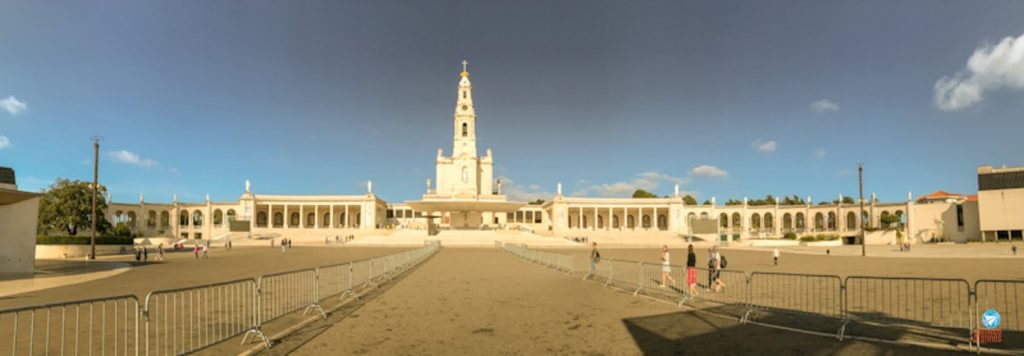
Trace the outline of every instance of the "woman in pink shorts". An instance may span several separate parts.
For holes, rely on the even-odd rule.
[[[696,296],[697,292],[696,287],[696,258],[692,244],[688,246],[687,267],[687,285],[689,290],[690,296]]]

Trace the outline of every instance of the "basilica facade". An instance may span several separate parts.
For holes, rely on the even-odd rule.
[[[137,203],[110,202],[108,216],[113,224],[124,224],[141,236],[163,236],[187,239],[217,239],[234,234],[291,236],[296,235],[318,236],[400,229],[471,229],[518,230],[558,236],[594,233],[660,233],[676,235],[702,235],[724,240],[781,238],[788,233],[803,235],[828,233],[845,237],[858,236],[862,221],[869,230],[901,230],[913,241],[926,241],[939,235],[951,241],[979,240],[978,201],[968,196],[946,201],[914,200],[909,194],[906,201],[884,203],[872,198],[864,203],[863,214],[860,204],[843,203],[842,195],[835,203],[815,204],[809,196],[805,205],[750,205],[746,199],[739,205],[717,205],[712,197],[710,205],[690,205],[685,203],[677,185],[673,196],[664,198],[601,198],[564,196],[559,183],[556,195],[539,205],[508,201],[493,173],[495,157],[489,148],[480,156],[477,145],[477,119],[469,73],[464,62],[457,88],[452,125],[452,146],[449,156],[440,147],[435,158],[436,176],[426,181],[426,190],[420,200],[390,203],[377,198],[369,181],[365,193],[353,195],[269,195],[253,192],[248,181],[239,200],[228,202],[188,202],[152,203],[140,198]]]

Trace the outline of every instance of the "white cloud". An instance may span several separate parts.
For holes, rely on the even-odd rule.
[[[822,148],[819,148],[812,152],[813,157],[817,159],[823,159],[826,157],[827,153],[826,149]]]
[[[8,147],[10,147],[11,144],[9,139],[6,136],[0,135],[0,149],[4,149]]]
[[[130,164],[139,166],[144,167],[153,167],[159,164],[154,160],[140,158],[137,154],[124,150],[119,151],[114,151],[108,152],[108,156],[117,162]]]
[[[981,102],[984,98],[985,92],[1003,88],[1024,89],[1024,33],[1018,37],[1005,37],[997,45],[986,44],[976,49],[967,62],[965,68],[950,76],[944,76],[936,81],[934,88],[934,100],[937,107],[944,111],[952,111],[962,109]]]
[[[828,99],[820,99],[815,101],[809,105],[809,109],[813,112],[820,114],[831,112],[836,112],[840,110],[840,106],[835,102]]]
[[[12,115],[17,115],[22,112],[27,110],[28,108],[27,104],[13,96],[8,96],[7,98],[0,100],[0,106],[5,110]]]
[[[538,199],[549,200],[554,196],[554,194],[545,190],[539,185],[535,184],[525,185],[520,185],[510,178],[505,176],[500,176],[499,178],[502,182],[502,194],[507,195],[510,201],[530,202]]]
[[[712,165],[700,165],[693,168],[690,172],[691,175],[696,176],[719,177],[724,177],[728,175],[726,171],[722,169]]]
[[[575,196],[596,195],[606,197],[616,197],[631,196],[637,189],[641,189],[651,191],[655,190],[665,183],[685,185],[690,181],[686,178],[673,176],[653,171],[638,173],[633,179],[611,183],[586,185],[572,194]]]
[[[776,147],[777,145],[776,141],[772,140],[764,141],[760,140],[756,140],[752,142],[752,147],[756,150],[763,153],[770,153],[776,151]]]

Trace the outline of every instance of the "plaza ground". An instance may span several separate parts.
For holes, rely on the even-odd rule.
[[[71,260],[67,261],[37,261],[37,279],[62,278],[68,283],[58,287],[0,296],[0,309],[29,305],[132,294],[142,300],[148,292],[160,289],[188,287],[244,278],[254,278],[266,274],[315,267],[361,260],[406,250],[409,248],[380,248],[295,246],[283,255],[279,247],[271,247],[237,247],[230,252],[219,248],[210,250],[209,258],[196,260],[192,252],[169,252],[165,262],[153,261],[156,254],[150,252],[150,262],[136,262],[133,255],[103,257],[96,261]],[[108,277],[78,283],[78,279],[92,273],[127,267],[131,267]],[[0,286],[23,285],[23,280],[0,281]]]
[[[322,354],[448,354],[454,351],[471,351],[477,354],[525,355],[534,354],[756,354],[849,355],[872,354],[940,354],[944,352],[923,348],[849,340],[841,342],[833,338],[795,333],[753,325],[741,325],[736,321],[695,311],[681,310],[668,303],[629,294],[519,260],[507,253],[496,249],[444,249],[382,294],[347,316],[315,331],[294,336],[303,340],[287,340],[266,353],[307,355]]]
[[[868,257],[860,257],[860,246],[843,246],[829,248],[833,254],[826,256],[824,247],[780,247],[780,262],[778,266],[773,265],[771,257],[772,248],[725,248],[720,250],[728,259],[727,270],[748,272],[770,272],[836,275],[842,278],[849,276],[872,276],[964,279],[972,284],[979,279],[993,279],[1024,280],[1024,250],[1016,257],[1011,255],[1008,244],[969,244],[964,245],[930,246],[914,246],[910,253],[900,253],[897,247],[884,245],[868,246]],[[598,247],[603,258],[660,264],[660,249],[607,249]],[[685,266],[687,253],[685,248],[670,248],[672,265]],[[707,249],[694,247],[699,267],[707,267]],[[590,249],[547,249],[553,252],[588,256]]]
[[[461,349],[490,354],[586,353],[591,354],[745,354],[769,352],[781,354],[933,354],[941,351],[910,346],[822,337],[737,322],[720,316],[736,313],[698,304],[698,311],[631,294],[516,259],[507,252],[493,248],[448,248],[399,278],[384,284],[377,294],[353,303],[352,307],[282,340],[269,353],[322,354],[442,354]],[[98,261],[38,261],[39,279],[105,275],[83,282],[0,297],[0,308],[130,294],[143,298],[151,290],[192,286],[365,259],[409,249],[311,245],[294,247],[283,256],[278,247],[236,247],[235,251],[212,250],[210,259],[196,261],[191,252],[169,253],[166,262],[137,263],[132,256],[105,257]],[[1009,255],[1009,244],[917,246],[908,255],[891,246],[868,246],[869,258],[859,257],[859,245],[833,248],[833,255],[824,255],[823,248],[792,247],[780,248],[783,253],[780,266],[771,265],[770,248],[725,248],[730,271],[760,271],[814,274],[962,278],[971,283],[980,278],[1024,280],[1023,262]],[[601,249],[603,258],[659,263],[659,249]],[[236,353],[254,345],[239,346],[234,338],[203,353]],[[296,313],[265,329],[275,333],[303,319]],[[586,256],[590,250],[577,244],[578,248],[550,248],[554,252]],[[685,248],[672,248],[673,265],[685,265]],[[698,267],[706,261],[706,249],[697,248]],[[781,323],[790,327],[804,324]]]

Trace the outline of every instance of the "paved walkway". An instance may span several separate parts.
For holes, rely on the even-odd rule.
[[[695,312],[684,312],[669,304],[610,289],[519,260],[502,251],[494,249],[445,249],[411,274],[399,281],[389,290],[295,349],[274,348],[272,354],[296,353],[301,355],[348,354],[414,355],[467,353],[478,354],[596,354],[619,355],[648,354],[799,354],[803,355],[862,354],[938,354],[933,350],[849,340],[840,342],[833,338],[807,335],[751,325],[740,325],[736,321]]]

